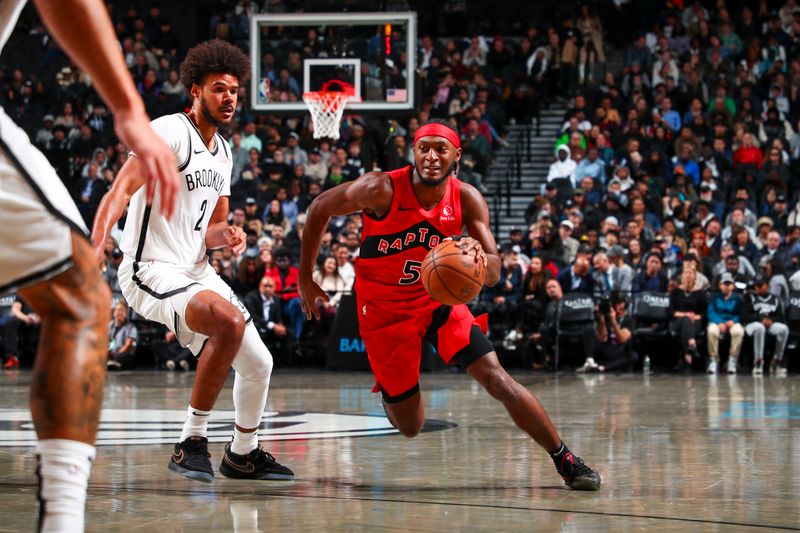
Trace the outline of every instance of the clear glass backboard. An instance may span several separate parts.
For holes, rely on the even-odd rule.
[[[252,106],[254,110],[279,113],[308,112],[301,95],[306,92],[321,90],[335,80],[354,92],[355,98],[348,102],[346,112],[371,112],[413,110],[415,101],[416,13],[377,12],[373,13],[312,13],[255,15],[251,21],[251,55],[253,74],[251,82]]]

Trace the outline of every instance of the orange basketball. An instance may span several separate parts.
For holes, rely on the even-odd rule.
[[[429,251],[422,264],[421,271],[421,279],[424,286],[433,299],[447,305],[455,305],[468,303],[480,292],[485,280],[485,268],[481,261],[476,262],[473,254],[465,254],[458,246],[458,241],[445,241]]]

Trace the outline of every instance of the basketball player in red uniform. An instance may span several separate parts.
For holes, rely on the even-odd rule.
[[[486,284],[492,286],[500,279],[500,261],[490,229],[488,208],[482,195],[473,187],[458,180],[454,175],[462,151],[457,133],[442,122],[432,121],[418,129],[414,141],[415,165],[388,172],[372,172],[322,193],[310,206],[303,235],[299,276],[299,292],[305,315],[319,317],[317,301],[329,297],[312,279],[312,269],[330,217],[363,211],[364,225],[359,259],[356,263],[356,290],[361,333],[376,381],[375,391],[381,391],[388,419],[405,436],[414,438],[420,431],[425,419],[418,379],[423,340],[431,342],[446,363],[456,362],[494,397],[503,403],[515,423],[549,452],[566,484],[575,490],[599,490],[601,477],[565,446],[538,400],[503,369],[478,320],[473,317],[466,305],[446,306],[432,299],[420,282],[420,268],[425,255],[443,239],[461,234],[465,226],[469,236],[459,240],[463,253],[472,255],[487,267]]]

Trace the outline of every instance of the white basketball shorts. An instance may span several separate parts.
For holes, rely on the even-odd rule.
[[[193,296],[202,291],[209,290],[218,294],[231,303],[242,312],[248,324],[252,320],[248,311],[235,293],[216,273],[208,263],[203,263],[189,269],[168,264],[152,261],[136,263],[134,259],[126,255],[119,268],[118,275],[121,291],[129,305],[138,313],[149,320],[161,323],[174,332],[180,344],[190,349],[195,356],[199,355],[208,336],[191,330],[186,322],[186,307]]]
[[[71,267],[72,261],[71,230],[86,237],[88,231],[68,191],[44,155],[31,144],[27,134],[12,121],[0,107],[0,295],[17,291],[21,288],[46,280]]]

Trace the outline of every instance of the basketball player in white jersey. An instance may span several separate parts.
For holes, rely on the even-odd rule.
[[[121,291],[131,307],[146,318],[166,325],[199,359],[193,390],[183,431],[170,460],[168,468],[188,478],[211,483],[215,477],[208,454],[207,420],[232,366],[236,371],[233,389],[235,424],[233,440],[226,448],[219,471],[227,477],[251,479],[293,479],[293,471],[279,463],[258,445],[257,431],[265,408],[273,361],[243,304],[207,262],[206,250],[230,247],[237,256],[247,247],[243,229],[227,224],[232,163],[230,148],[217,131],[220,126],[230,123],[236,109],[239,87],[250,75],[249,59],[236,47],[219,39],[197,45],[189,51],[180,68],[181,81],[191,91],[192,107],[188,114],[179,113],[158,118],[151,124],[172,149],[182,179],[175,216],[169,221],[161,211],[159,190],[151,207],[145,203],[141,170],[135,157],[126,162],[98,208],[91,239],[100,258],[110,229],[130,203],[120,246],[125,255],[118,273]]]
[[[102,400],[107,354],[107,325],[111,303],[110,292],[93,257],[86,227],[66,188],[46,159],[30,142],[26,134],[0,108],[0,294],[17,291],[42,318],[42,333],[31,381],[31,414],[36,429],[40,508],[38,526],[40,531],[83,532],[86,494]],[[138,155],[143,181],[151,193],[158,182],[165,214],[171,214],[179,178],[172,164],[174,157],[166,144],[152,131],[143,105],[124,62],[106,7],[98,0],[38,0],[34,2],[46,27],[62,48],[87,74],[114,114],[116,135]],[[25,4],[25,0],[1,0],[0,5],[0,49],[6,43]]]

